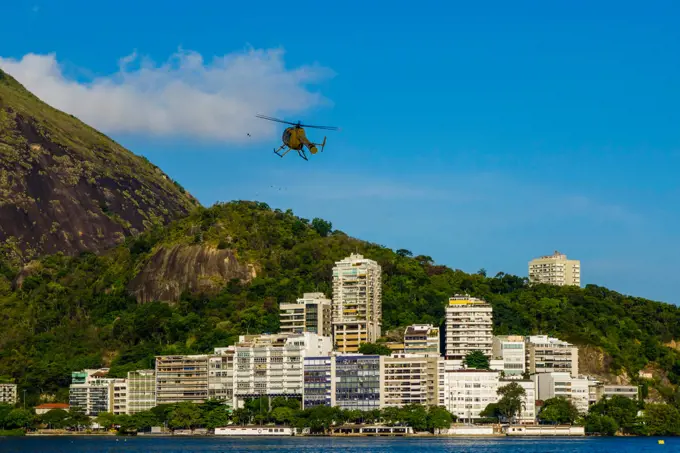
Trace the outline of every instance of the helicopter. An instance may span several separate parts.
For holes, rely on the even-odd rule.
[[[312,128],[328,130],[340,130],[336,127],[326,126],[304,125],[299,122],[295,123],[258,114],[256,117],[267,120],[292,125],[284,130],[282,137],[283,144],[278,149],[274,149],[274,153],[283,158],[290,150],[296,150],[301,158],[308,161],[304,148],[306,147],[312,154],[316,154],[318,151],[317,145],[321,147],[322,153],[326,143],[326,138],[325,136],[322,143],[313,143],[308,140],[305,133],[304,128]],[[282,149],[285,150],[283,154],[279,154]]]

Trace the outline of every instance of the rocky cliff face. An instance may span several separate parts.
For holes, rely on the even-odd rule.
[[[199,245],[176,245],[171,247],[162,247],[155,252],[145,266],[129,284],[128,289],[135,296],[139,302],[159,301],[174,302],[178,301],[183,291],[188,291],[192,293],[213,293],[219,290],[232,279],[236,279],[242,282],[248,282],[257,275],[254,266],[239,262],[231,250],[221,250],[211,246]]]
[[[72,254],[85,250],[100,251],[116,244],[126,236],[143,230],[155,223],[165,223],[190,211],[198,203],[153,164],[125,149],[104,135],[71,116],[50,107],[29,92],[9,75],[0,70],[0,241],[5,256],[18,263],[24,263],[38,255],[57,252]]]

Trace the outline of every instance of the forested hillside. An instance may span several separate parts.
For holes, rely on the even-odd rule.
[[[493,304],[495,329],[497,334],[551,334],[580,345],[592,345],[602,349],[609,358],[608,368],[637,378],[637,372],[652,361],[662,379],[652,384],[670,400],[674,400],[674,385],[680,381],[680,353],[664,344],[680,338],[680,311],[676,306],[621,295],[601,287],[564,288],[541,285],[529,287],[524,278],[502,274],[486,277],[483,272],[472,275],[433,263],[428,256],[414,256],[407,250],[396,251],[349,237],[321,219],[306,220],[256,202],[235,202],[199,209],[183,220],[150,230],[99,256],[87,252],[76,257],[57,255],[44,258],[19,271],[3,261],[0,271],[0,377],[12,378],[36,400],[40,394],[54,394],[57,399],[65,399],[71,371],[88,367],[111,366],[113,375],[123,375],[127,370],[152,367],[154,354],[208,352],[214,347],[228,345],[241,333],[274,332],[278,327],[278,303],[297,299],[303,292],[321,291],[331,295],[331,272],[334,262],[356,251],[379,262],[383,270],[383,331],[418,322],[442,323],[446,301],[453,293],[465,293],[484,298]],[[164,285],[175,289],[178,297],[169,297],[167,302],[149,301],[152,290],[139,299],[139,288],[155,288],[143,274],[151,265],[164,271]],[[224,264],[216,268],[204,257],[224,253]],[[195,273],[193,281],[182,280],[178,267]],[[180,250],[193,250],[182,255],[189,260],[177,259]]]

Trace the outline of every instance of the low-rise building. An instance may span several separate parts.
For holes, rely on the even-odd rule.
[[[598,401],[603,398],[610,398],[614,396],[620,396],[637,400],[639,397],[639,386],[619,385],[611,385],[598,383],[598,385],[593,386],[595,393],[595,400]]]
[[[590,386],[594,382],[585,377],[573,377],[567,372],[536,373],[532,377],[537,389],[537,399],[543,401],[553,398],[559,397],[563,397],[571,400],[575,407],[583,414],[587,413],[590,401]]]
[[[526,352],[524,336],[510,335],[512,336],[497,336],[493,338],[492,351],[492,360],[501,360],[503,364],[502,369],[505,378],[520,378],[526,371]]]
[[[60,410],[69,411],[69,404],[63,403],[47,403],[36,406],[35,409],[36,415],[42,415],[50,411],[55,410]]]
[[[127,413],[130,415],[149,410],[156,406],[156,379],[154,370],[138,370],[127,373]]]
[[[429,324],[415,324],[407,327],[404,334],[404,353],[409,354],[424,354],[436,356],[440,356],[440,333],[439,328]]]
[[[537,335],[535,336],[530,336],[526,339],[527,357],[527,369],[530,374],[540,373],[567,372],[573,377],[578,376],[578,348],[570,343],[544,335]]]
[[[17,385],[8,383],[0,383],[0,403],[6,404],[13,405],[17,403]]]

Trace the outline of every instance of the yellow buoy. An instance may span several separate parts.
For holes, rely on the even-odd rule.
[[[658,440],[658,444],[663,445],[665,444],[665,441],[663,440]]]

